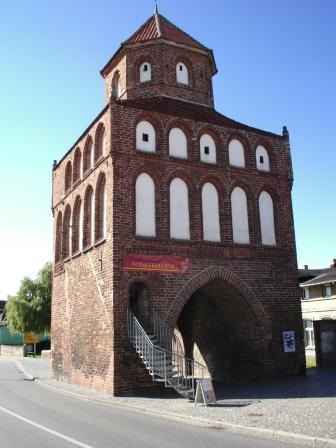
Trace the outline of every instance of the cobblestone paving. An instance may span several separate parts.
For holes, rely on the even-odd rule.
[[[81,395],[85,397],[119,405],[126,405],[144,412],[148,411],[160,414],[168,414],[183,418],[206,420],[210,425],[223,424],[230,424],[300,434],[315,437],[334,439],[336,448],[336,369],[310,369],[306,377],[298,377],[259,384],[231,387],[215,385],[217,400],[216,405],[205,406],[198,404],[197,406],[183,398],[173,396],[168,398],[146,397],[111,397],[110,395],[55,381],[51,379],[49,361],[23,358],[19,360],[26,371],[39,378],[40,383],[54,388]]]

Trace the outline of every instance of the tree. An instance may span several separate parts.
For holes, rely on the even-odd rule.
[[[32,280],[26,276],[22,281],[19,290],[15,296],[9,297],[5,308],[6,318],[9,330],[13,332],[25,333],[30,332],[40,333],[45,332],[50,332],[51,314],[51,299],[52,277],[52,266],[48,262],[40,271],[36,280]]]

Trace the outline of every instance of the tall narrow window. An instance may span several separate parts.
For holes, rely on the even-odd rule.
[[[76,148],[74,156],[73,167],[73,183],[77,182],[81,177],[81,172],[82,170],[81,163],[82,165],[81,152],[79,148]]]
[[[229,146],[229,164],[232,166],[244,168],[245,167],[245,163],[244,148],[242,144],[239,140],[235,139],[234,139],[230,141]]]
[[[147,152],[155,152],[156,148],[156,139],[155,130],[151,123],[147,121],[142,121],[137,124],[136,129],[136,149]]]
[[[55,263],[58,263],[62,258],[62,231],[63,227],[62,216],[62,212],[59,212],[57,216],[56,222],[55,237]]]
[[[267,151],[263,146],[259,145],[256,149],[256,166],[258,170],[268,172],[270,171],[270,167],[269,158]]]
[[[143,236],[156,236],[155,207],[155,185],[153,180],[147,173],[143,173],[138,176],[135,184],[136,204],[136,234]]]
[[[169,155],[180,158],[182,158],[186,159],[187,157],[187,139],[184,133],[181,129],[177,128],[174,128],[170,130],[169,137]]]
[[[116,71],[113,76],[112,83],[111,97],[118,99],[120,97],[121,93],[121,89],[120,76],[119,71]]]
[[[66,192],[71,188],[72,174],[72,165],[70,161],[68,161],[66,167],[65,171],[64,188],[65,192]]]
[[[100,124],[97,129],[95,137],[95,142],[94,161],[97,162],[103,155],[104,148],[105,130],[103,124]]]
[[[185,64],[181,62],[179,62],[176,66],[176,78],[177,82],[183,84],[188,85],[189,83],[189,79],[188,70]]]
[[[83,154],[83,173],[85,173],[92,168],[92,148],[93,144],[91,136],[88,136],[86,140],[86,141]]]
[[[232,191],[231,198],[232,227],[233,235],[233,243],[247,244],[250,242],[249,233],[248,215],[247,204],[247,200],[245,191],[241,187],[237,187]]]
[[[91,186],[88,186],[85,193],[84,199],[83,222],[83,247],[84,249],[92,245],[93,237],[93,190]]]
[[[218,194],[216,189],[213,184],[209,183],[205,183],[202,189],[202,206],[203,228],[203,236],[204,240],[209,241],[220,241],[220,226],[219,215],[218,198]]]
[[[65,259],[69,258],[70,254],[71,230],[71,209],[69,205],[67,205],[64,212],[63,224],[63,228],[62,249],[62,253],[63,259]]]
[[[269,193],[262,191],[259,197],[259,213],[260,217],[261,237],[263,245],[269,245],[273,246],[276,245],[275,234],[274,217],[273,202],[271,197]]]
[[[149,62],[145,62],[141,64],[140,69],[140,83],[144,82],[151,81],[151,65]]]
[[[72,220],[72,254],[74,255],[81,251],[82,247],[82,202],[80,196],[77,196],[74,204]]]
[[[95,241],[98,241],[106,237],[106,180],[104,174],[100,174],[97,184],[95,195]]]
[[[200,158],[202,162],[204,162],[214,164],[216,163],[216,147],[215,142],[212,137],[208,134],[203,134],[200,139]]]
[[[189,208],[188,188],[185,182],[179,178],[175,178],[170,185],[170,237],[178,239],[190,239]]]

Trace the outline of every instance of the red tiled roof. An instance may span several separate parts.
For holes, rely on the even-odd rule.
[[[203,50],[208,50],[206,47],[176,26],[160,14],[154,14],[128,39],[123,43],[125,44],[148,41],[161,38]]]
[[[249,126],[231,119],[221,114],[214,109],[209,107],[191,103],[176,99],[158,96],[160,97],[153,97],[129,100],[118,100],[117,103],[123,106],[128,107],[145,110],[153,112],[165,113],[170,115],[202,122],[234,129],[251,131],[257,133],[274,137],[282,138],[282,136],[277,134],[255,128]]]

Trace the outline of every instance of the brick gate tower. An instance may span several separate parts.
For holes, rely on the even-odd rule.
[[[293,375],[304,372],[304,354],[291,197],[293,179],[288,132],[284,126],[282,136],[254,128],[228,118],[214,109],[212,77],[217,71],[213,52],[156,12],[116,52],[101,71],[105,84],[105,107],[53,169],[54,248],[55,252],[52,306],[52,365],[55,378],[102,390],[117,395],[153,388],[153,380],[160,373],[148,358],[150,343],[163,354],[169,351],[160,340],[162,331],[179,341],[180,357],[200,362],[212,378],[227,381]]]

